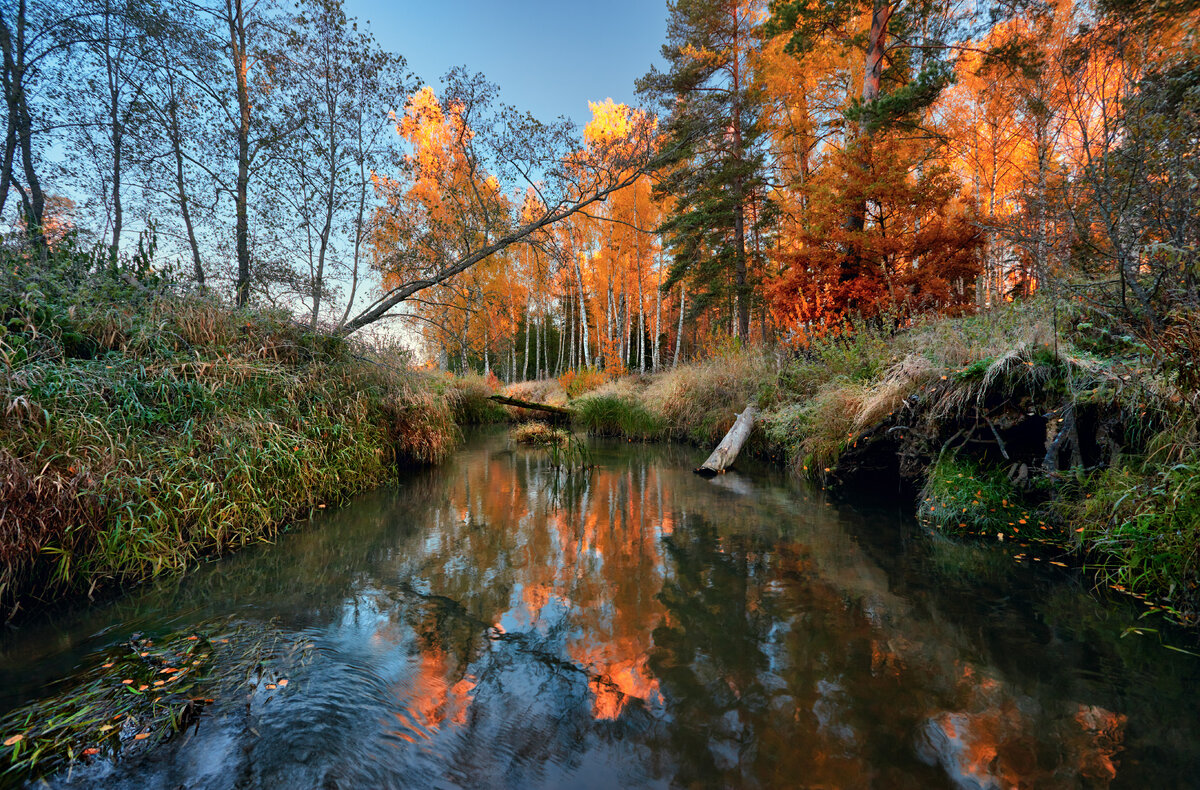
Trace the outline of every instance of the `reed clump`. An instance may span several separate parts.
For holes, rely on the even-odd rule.
[[[571,434],[564,429],[556,428],[544,422],[530,421],[516,426],[509,432],[512,439],[518,443],[542,446],[554,446],[566,444]]]

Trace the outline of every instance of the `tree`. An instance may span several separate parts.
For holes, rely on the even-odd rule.
[[[753,285],[748,276],[747,223],[763,224],[765,212],[752,219],[749,205],[764,192],[760,94],[751,74],[750,61],[755,44],[755,22],[758,4],[744,0],[677,0],[669,3],[668,40],[662,51],[670,69],[665,73],[654,69],[639,81],[639,91],[658,101],[665,111],[664,134],[673,153],[661,173],[656,195],[672,195],[672,215],[661,225],[673,255],[671,271],[662,287],[667,288],[685,279],[689,281],[696,311],[731,296],[736,304],[732,335],[749,338]]]
[[[43,0],[34,4],[32,14],[26,0],[17,0],[15,8],[7,4],[0,8],[0,54],[3,58],[2,81],[5,105],[5,136],[0,162],[0,218],[3,214],[10,191],[17,192],[21,206],[21,219],[35,254],[45,256],[46,244],[43,228],[47,200],[39,173],[42,136],[48,129],[31,100],[42,86],[44,75],[62,53],[78,40],[77,28],[82,15],[52,0]]]
[[[141,164],[140,142],[147,137],[140,127],[146,122],[145,97],[155,65],[153,48],[168,38],[166,15],[157,3],[131,2],[127,0],[88,0],[80,5],[88,11],[82,35],[68,66],[74,78],[69,81],[83,90],[70,91],[64,103],[69,117],[63,119],[76,154],[73,178],[103,211],[110,266],[117,266],[122,236],[126,229],[130,174]]]
[[[772,137],[795,193],[781,231],[777,260],[782,267],[771,287],[773,306],[781,318],[804,333],[829,330],[850,315],[874,316],[917,309],[960,309],[974,300],[978,232],[973,226],[974,206],[959,198],[959,184],[946,163],[946,120],[933,109],[954,74],[945,53],[960,50],[961,16],[954,6],[935,2],[890,3],[877,0],[868,7],[852,0],[826,0],[817,3],[775,2],[766,31],[774,37],[765,64],[767,74],[790,71],[776,62],[781,50],[798,60],[800,80],[806,79],[814,66],[831,66],[841,78],[820,81],[841,86],[841,97],[814,84],[803,91],[808,117],[775,111],[772,116],[791,127]],[[854,83],[854,74],[861,76],[861,90]]]
[[[304,122],[279,144],[280,150],[271,166],[270,188],[276,202],[291,207],[286,225],[302,228],[306,241],[301,268],[305,285],[301,297],[309,303],[309,321],[315,328],[326,300],[328,272],[338,251],[348,253],[347,275],[356,291],[361,251],[367,235],[366,199],[372,187],[370,173],[393,164],[389,159],[392,123],[389,113],[410,90],[403,57],[383,52],[370,34],[358,32],[356,21],[346,17],[340,0],[305,0],[293,20],[277,70],[277,78],[291,99],[292,112]],[[294,251],[294,237],[286,233],[284,244]],[[342,317],[351,310],[355,293],[351,293]],[[344,233],[346,244],[337,243]]]
[[[217,61],[212,52],[219,47],[210,30],[198,23],[195,9],[181,5],[172,9],[172,24],[161,32],[150,48],[149,57],[153,67],[143,104],[146,121],[141,145],[145,154],[143,188],[152,212],[157,214],[156,233],[170,236],[168,229],[176,218],[182,227],[176,235],[181,236],[192,265],[193,278],[201,288],[205,288],[206,274],[202,259],[200,228],[213,213],[218,198],[212,159],[204,152],[215,147],[207,137],[209,119],[213,118],[216,110],[212,95],[202,88],[215,77]],[[199,196],[210,194],[210,201],[197,203]]]
[[[381,295],[340,328],[348,334],[391,315],[392,310],[417,294],[445,282],[498,253],[582,211],[636,181],[655,160],[654,126],[647,122],[618,143],[598,148],[581,146],[569,122],[546,124],[510,107],[496,106],[496,89],[482,77],[455,68],[446,78],[446,88],[441,99],[430,90],[418,92],[410,101],[401,130],[419,155],[409,155],[412,177],[407,185],[401,178],[378,180],[388,204],[376,215],[379,231],[374,242],[375,264],[385,277]],[[504,184],[525,185],[537,194],[539,211],[530,219],[521,214],[522,202],[508,199],[500,186]]]

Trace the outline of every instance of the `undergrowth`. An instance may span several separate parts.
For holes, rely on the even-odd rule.
[[[575,422],[590,434],[596,436],[622,437],[644,440],[660,437],[663,423],[644,406],[635,399],[616,395],[596,395],[576,402]]]
[[[66,247],[45,268],[17,259],[4,261],[0,275],[0,565],[0,600],[7,618],[22,604],[186,568],[198,558],[271,538],[289,522],[390,478],[399,464],[436,462],[448,453],[458,437],[451,400],[439,395],[431,381],[407,370],[407,359],[382,358],[337,336],[308,330],[279,310],[237,310],[212,297],[178,293],[136,259],[115,272],[80,251]]]

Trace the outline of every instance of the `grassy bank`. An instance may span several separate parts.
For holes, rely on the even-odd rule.
[[[453,447],[461,425],[541,417],[538,412],[504,408],[487,398],[499,387],[494,377],[453,377],[411,371],[404,356],[299,326],[284,312],[237,310],[211,297],[179,293],[136,261],[115,271],[68,250],[34,276],[18,259],[0,271],[0,495],[0,598],[4,619],[31,605],[184,568],[198,559],[271,538],[289,522],[392,478],[403,464],[437,462]],[[923,321],[896,332],[863,325],[789,351],[728,351],[708,361],[653,375],[610,378],[595,370],[506,388],[509,396],[572,407],[578,427],[596,435],[688,441],[711,448],[747,403],[756,403],[764,414],[748,448],[828,485],[867,480],[903,485],[925,524],[947,534],[1050,544],[1070,550],[1115,588],[1155,599],[1183,620],[1195,620],[1200,609],[1200,447],[1196,366],[1200,343],[1194,316],[1174,316],[1152,344],[1114,331],[1079,307],[1035,301],[969,317]]]
[[[39,603],[184,568],[199,558],[272,538],[285,524],[391,478],[401,464],[437,462],[457,439],[456,417],[477,406],[478,398],[447,381],[407,371],[403,360],[297,325],[283,312],[237,310],[212,298],[176,294],[151,273],[104,270],[80,255],[64,254],[37,275],[11,260],[0,277],[0,360],[0,601],[4,619]]]
[[[1181,619],[1194,622],[1200,612],[1200,442],[1195,389],[1189,383],[1187,317],[1176,317],[1177,344],[1155,347],[1111,331],[1081,307],[1035,301],[964,318],[929,320],[894,333],[863,325],[789,353],[732,351],[714,359],[654,376],[628,376],[602,385],[575,400],[580,426],[597,435],[688,440],[706,446],[717,442],[746,403],[756,402],[765,413],[749,447],[827,485],[858,482],[902,484],[922,521],[941,532],[1056,546],[1097,570],[1101,582],[1150,600]]]

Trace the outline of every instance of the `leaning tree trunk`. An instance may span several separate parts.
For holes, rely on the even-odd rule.
[[[733,425],[721,442],[704,463],[694,471],[702,476],[710,477],[723,472],[734,463],[741,449],[751,434],[758,411],[757,407],[751,404],[738,416]]]

